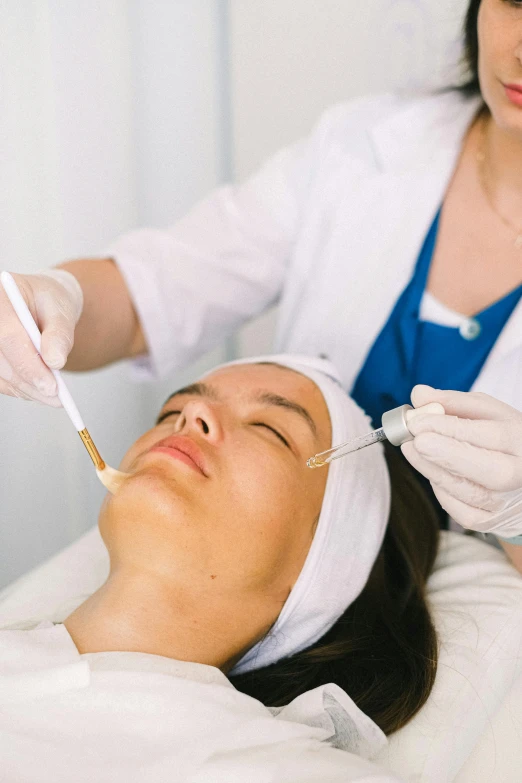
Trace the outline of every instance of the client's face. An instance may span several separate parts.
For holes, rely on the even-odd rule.
[[[306,559],[321,507],[328,470],[311,471],[305,466],[308,457],[331,446],[330,418],[322,394],[310,379],[278,365],[243,365],[219,369],[202,382],[178,391],[164,404],[155,426],[138,439],[126,454],[119,468],[132,474],[117,494],[105,498],[98,525],[111,557],[111,568],[149,569],[167,583],[182,588],[187,605],[204,601],[228,607],[227,624],[240,630],[248,649],[274,623]]]
[[[479,66],[479,75],[481,90],[485,101],[488,106],[497,125],[521,139],[522,133],[522,118],[520,93],[516,90],[510,90],[508,85],[521,87],[522,81],[522,3],[516,0],[482,0],[478,18]]]

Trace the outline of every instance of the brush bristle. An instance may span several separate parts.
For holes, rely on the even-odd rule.
[[[130,474],[119,471],[105,464],[105,468],[101,470],[96,469],[97,476],[101,482],[111,494],[115,494]]]

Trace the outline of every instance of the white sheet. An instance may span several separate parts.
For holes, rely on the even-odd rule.
[[[386,739],[339,688],[326,686],[301,697],[301,704],[286,708],[276,717],[258,701],[238,692],[218,668],[145,654],[112,652],[80,655],[64,625],[44,622],[32,630],[0,630],[0,743],[1,779],[9,783],[132,783],[180,783],[224,780],[228,783],[283,781],[299,783],[344,783],[350,781],[392,783],[398,779],[349,752],[330,747],[327,741],[337,733],[333,720],[329,727],[314,726],[292,719],[307,713],[306,698],[328,698],[344,716],[344,728],[351,724],[355,746],[372,754]]]
[[[412,722],[390,738],[389,745],[376,757],[379,762],[411,781],[426,783],[520,783],[522,766],[521,735],[515,742],[518,747],[518,768],[515,776],[512,763],[503,761],[513,757],[513,739],[522,723],[522,701],[514,702],[512,693],[522,675],[522,578],[507,560],[503,552],[469,536],[445,532],[434,572],[429,582],[429,600],[440,643],[439,663],[435,685],[428,701]],[[495,719],[506,703],[511,704],[511,715],[505,715],[503,724]],[[473,763],[473,758],[481,756],[481,763]]]
[[[520,783],[522,764],[522,621],[520,615],[522,604],[522,578],[509,563],[502,552],[470,537],[453,533],[442,533],[442,544],[428,592],[441,644],[440,664],[433,693],[425,706],[409,724],[390,738],[389,746],[375,758],[378,763],[394,771],[404,780],[426,783]],[[0,592],[0,626],[13,625],[24,627],[45,618],[60,622],[107,578],[109,566],[107,553],[97,529],[93,528],[78,541]],[[214,778],[203,778],[197,783],[223,783],[218,762],[215,758]],[[239,766],[248,762],[240,755],[235,757]],[[256,781],[245,775],[243,780]],[[274,781],[284,780],[275,776]]]

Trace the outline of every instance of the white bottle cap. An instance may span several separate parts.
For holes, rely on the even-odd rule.
[[[382,427],[387,438],[392,445],[399,446],[408,441],[413,440],[413,436],[408,428],[407,423],[412,417],[422,414],[440,415],[445,413],[443,406],[439,403],[430,403],[415,409],[410,405],[406,404],[386,412],[382,415]]]
[[[406,404],[386,412],[382,415],[382,427],[387,438],[390,443],[395,446],[401,446],[404,442],[414,439],[407,426],[406,417],[406,412],[415,409],[410,405]]]

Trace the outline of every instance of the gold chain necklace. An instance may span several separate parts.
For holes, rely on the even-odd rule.
[[[494,204],[487,182],[485,174],[486,153],[487,133],[488,122],[487,119],[482,122],[480,148],[477,154],[477,158],[480,183],[489,205],[492,210],[495,214],[510,231],[516,235],[514,245],[515,249],[522,250],[522,228],[518,228],[514,224],[498,211]]]

